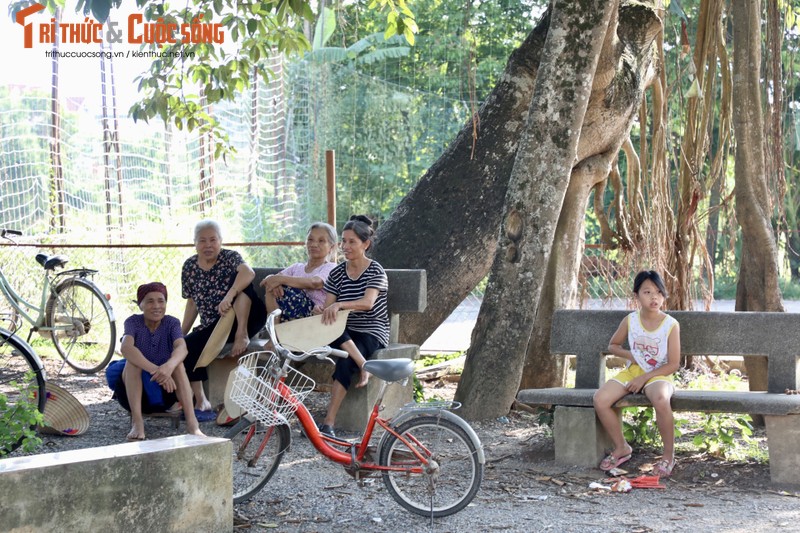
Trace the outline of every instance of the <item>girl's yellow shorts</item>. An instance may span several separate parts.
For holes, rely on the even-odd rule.
[[[623,385],[627,384],[629,381],[646,373],[638,364],[632,363],[629,367],[621,371],[610,379]],[[649,379],[645,385],[645,387],[650,384],[657,381],[664,381],[674,385],[673,375],[666,376],[657,376]]]

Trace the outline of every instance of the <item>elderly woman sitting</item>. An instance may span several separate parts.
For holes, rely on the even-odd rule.
[[[316,222],[311,225],[306,237],[307,262],[293,264],[277,274],[266,276],[259,285],[265,288],[266,311],[269,313],[279,308],[283,311],[277,320],[284,321],[311,316],[315,307],[324,305],[326,294],[322,287],[329,274],[336,265],[338,235],[335,228],[327,223]]]
[[[178,319],[166,314],[167,288],[158,281],[139,286],[137,290],[137,303],[142,313],[130,317],[125,321],[121,349],[125,362],[121,380],[115,389],[116,396],[122,405],[131,412],[131,429],[127,436],[128,441],[145,440],[143,412],[156,412],[171,404],[177,399],[183,406],[191,406],[191,390],[188,377],[183,364],[187,351]],[[190,408],[184,410],[188,434],[202,435],[194,411]],[[160,402],[143,392],[145,388],[152,389],[152,385],[146,382],[155,382],[160,388],[155,390],[156,394],[160,392],[162,397]]]
[[[253,335],[257,334],[266,322],[266,309],[251,285],[256,273],[245,262],[238,252],[222,248],[222,237],[219,225],[210,219],[197,222],[194,232],[194,245],[197,253],[185,261],[182,270],[182,295],[187,300],[182,326],[189,354],[184,362],[194,395],[194,407],[210,419],[214,417],[202,385],[207,378],[207,372],[205,368],[195,370],[195,366],[221,315],[230,312],[235,313],[235,319],[228,341],[234,343],[230,355],[236,357],[244,353]],[[200,324],[189,332],[199,314]]]

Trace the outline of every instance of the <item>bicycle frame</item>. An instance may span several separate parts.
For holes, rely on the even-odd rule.
[[[40,305],[38,306],[30,302],[17,293],[13,288],[2,270],[0,270],[0,290],[7,301],[31,326],[37,329],[62,329],[60,328],[47,328],[45,325],[45,308],[50,291],[51,283],[50,278],[45,272],[42,290]],[[35,318],[27,312],[28,310],[37,312],[37,317]]]
[[[72,328],[71,324],[57,325],[47,325],[45,311],[48,299],[56,280],[62,277],[85,277],[96,272],[90,269],[76,269],[66,270],[51,276],[45,271],[43,277],[40,305],[38,306],[28,301],[16,292],[4,272],[0,268],[0,291],[7,301],[31,326],[34,331],[65,331]],[[34,311],[38,314],[35,319],[28,311]]]
[[[401,471],[419,474],[423,472],[423,468],[417,464],[416,466],[382,466],[372,461],[363,463],[376,425],[398,438],[423,465],[427,465],[430,452],[416,440],[412,441],[396,433],[388,420],[378,416],[381,404],[388,384],[383,381],[379,394],[373,407],[364,432],[359,440],[355,442],[341,440],[323,435],[319,430],[313,420],[312,416],[305,405],[295,397],[291,389],[284,385],[282,377],[278,389],[283,399],[296,407],[295,415],[301,424],[306,436],[317,451],[330,460],[343,465],[346,469],[354,467],[358,470],[362,470],[379,472],[384,471]],[[252,461],[257,461],[272,433],[270,429],[265,436]],[[253,427],[247,437],[247,442],[252,438],[255,428]],[[284,365],[289,363],[285,360]]]

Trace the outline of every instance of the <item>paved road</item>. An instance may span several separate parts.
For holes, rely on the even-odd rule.
[[[429,353],[464,351],[469,347],[471,335],[478,313],[481,302],[476,298],[471,297],[463,302],[450,316],[428,339],[421,347],[422,352]],[[588,300],[584,308],[589,309],[625,309],[627,305],[626,300],[616,299],[614,300]],[[712,303],[711,311],[734,312],[735,300],[717,300]],[[800,313],[800,301],[792,300],[783,302],[786,312]],[[703,303],[698,301],[695,305],[695,309],[703,309]]]

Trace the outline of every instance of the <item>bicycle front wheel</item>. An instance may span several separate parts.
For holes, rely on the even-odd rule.
[[[401,438],[389,434],[380,451],[380,465],[397,469],[383,473],[383,481],[392,497],[403,507],[413,513],[423,516],[444,517],[460,511],[472,501],[480,486],[483,475],[483,466],[480,462],[476,445],[465,430],[451,421],[433,416],[420,416],[403,423],[395,430]],[[412,450],[426,458],[424,464]],[[415,474],[411,469],[422,470]]]
[[[243,418],[227,432],[225,437],[232,441],[233,473],[233,501],[237,504],[248,500],[259,491],[270,479],[277,469],[282,458],[290,443],[290,433],[288,425],[266,426],[256,421],[252,422]]]
[[[11,431],[0,433],[0,456],[9,453],[21,445],[25,438],[33,436],[36,424],[31,416],[33,409],[43,413],[46,401],[45,374],[41,361],[29,345],[21,339],[4,329],[0,329],[0,422]]]
[[[0,327],[6,329],[11,333],[16,333],[21,324],[21,318],[19,313],[13,304],[18,305],[18,301],[14,298],[12,302],[0,296]]]
[[[94,373],[104,368],[113,356],[115,345],[116,328],[112,310],[105,297],[95,285],[87,280],[79,278],[69,278],[57,285],[46,306],[46,315],[47,323],[52,329],[52,339],[59,354],[69,366],[81,373]]]

